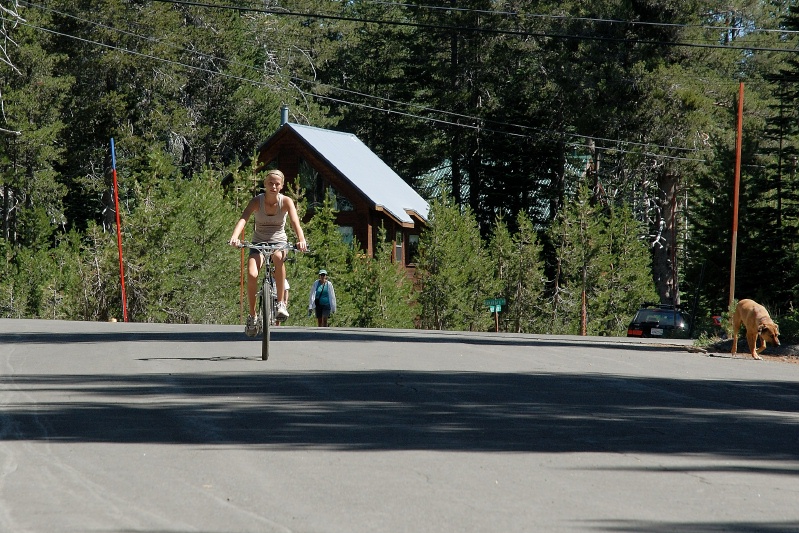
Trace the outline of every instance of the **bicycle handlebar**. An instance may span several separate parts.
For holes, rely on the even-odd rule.
[[[302,251],[294,245],[289,243],[254,243],[246,241],[242,241],[237,245],[233,245],[234,247],[241,248],[247,248],[269,253],[283,250],[297,252]]]

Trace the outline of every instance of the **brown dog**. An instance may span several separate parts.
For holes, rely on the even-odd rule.
[[[732,355],[736,355],[738,333],[742,322],[746,329],[746,337],[751,354],[754,359],[762,359],[759,355],[766,347],[766,342],[770,341],[774,346],[780,346],[778,325],[773,322],[765,308],[761,305],[749,299],[745,299],[738,302],[733,318],[733,332]],[[757,346],[759,340],[762,340],[762,348]]]

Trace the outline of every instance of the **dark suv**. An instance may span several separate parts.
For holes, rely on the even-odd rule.
[[[663,304],[645,303],[638,311],[628,327],[627,337],[660,338],[688,338],[690,329],[690,316],[672,305]]]

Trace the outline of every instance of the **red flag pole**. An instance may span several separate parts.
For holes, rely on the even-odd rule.
[[[114,197],[116,218],[117,236],[120,276],[123,314],[124,322],[128,322],[128,316],[126,300],[126,294],[124,273],[121,229],[119,203],[118,196],[118,186],[116,165],[114,139],[111,138],[112,173],[113,177]]]

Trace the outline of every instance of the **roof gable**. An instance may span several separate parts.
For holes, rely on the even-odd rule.
[[[379,209],[386,211],[403,224],[413,225],[414,217],[426,223],[428,219],[429,205],[420,195],[353,134],[290,123],[286,123],[284,127],[290,128],[312,148],[324,160],[344,177]]]

